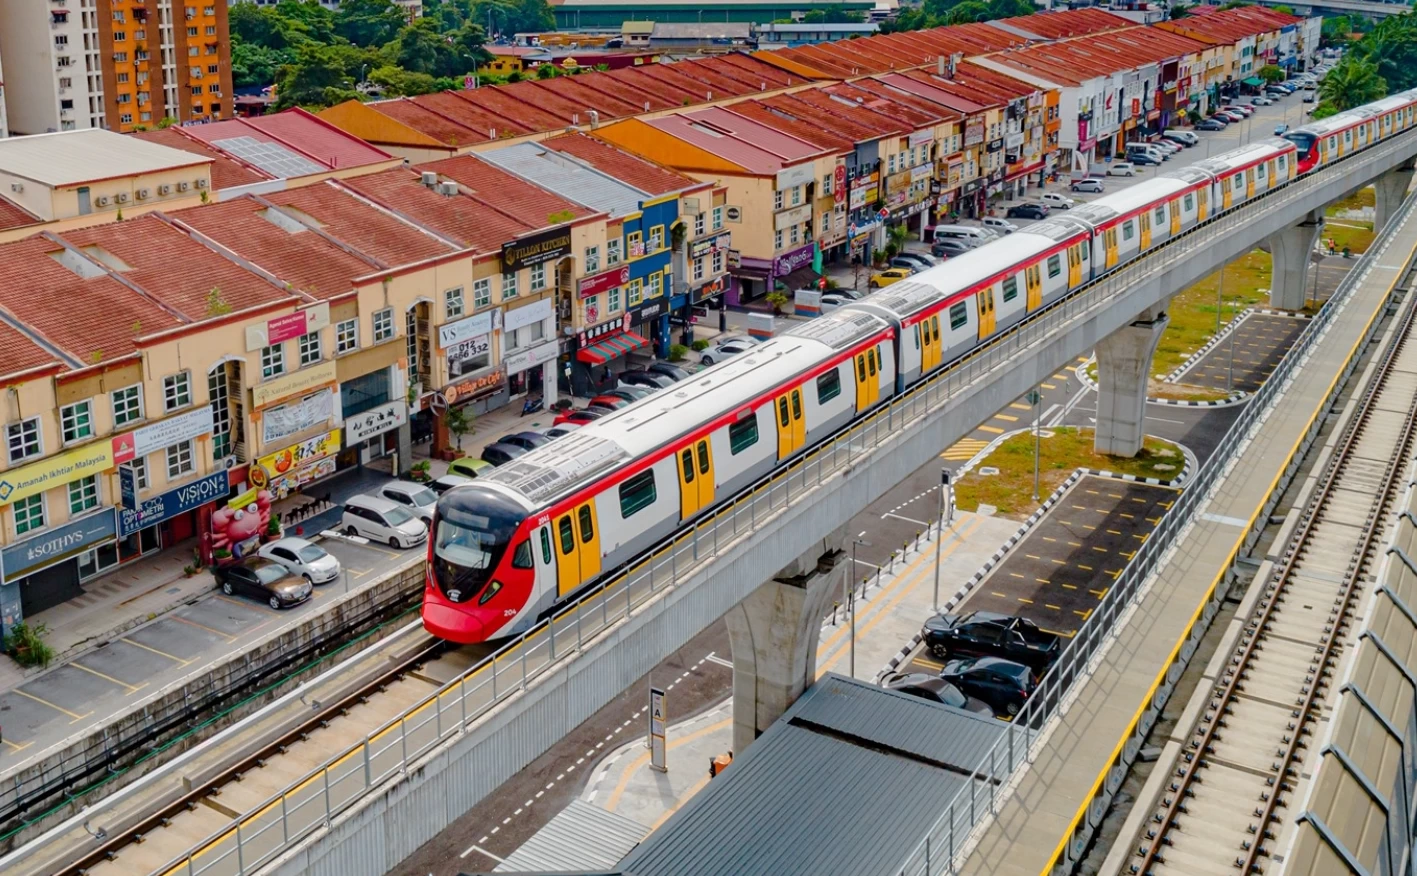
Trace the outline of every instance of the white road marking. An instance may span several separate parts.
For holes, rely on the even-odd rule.
[[[888,513],[883,517],[893,517],[908,522],[923,526],[929,526],[930,524],[915,519],[892,513]]]
[[[731,661],[720,657],[715,654],[710,654],[706,659],[716,664],[732,669],[734,665]]]

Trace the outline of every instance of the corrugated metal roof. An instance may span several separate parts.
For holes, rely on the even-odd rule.
[[[479,153],[479,157],[494,165],[524,178],[565,198],[608,213],[615,218],[638,212],[642,201],[647,199],[646,193],[586,167],[572,158],[534,143],[525,143]]]
[[[650,832],[646,827],[626,817],[580,800],[573,800],[567,808],[555,816],[494,870],[500,873],[534,871],[573,871],[612,868]]]
[[[968,785],[966,775],[1009,725],[828,673],[727,769],[626,857],[621,866],[640,876],[825,876],[891,872],[911,850],[940,815],[939,807]]]

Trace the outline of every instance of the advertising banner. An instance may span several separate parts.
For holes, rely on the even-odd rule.
[[[267,481],[271,481],[315,460],[334,454],[340,449],[341,429],[335,429],[282,450],[259,458],[253,464],[249,475],[251,484],[256,487],[265,487]]]
[[[501,326],[501,316],[502,310],[498,309],[483,312],[439,327],[439,348],[446,350],[461,342],[480,335],[486,335]]]
[[[325,389],[298,400],[265,410],[261,415],[263,446],[275,443],[309,429],[328,423],[333,413],[334,392],[330,389]]]
[[[346,441],[352,445],[399,427],[407,422],[407,403],[402,400],[397,400],[346,418],[344,427]]]
[[[335,383],[337,376],[337,367],[335,361],[327,361],[300,370],[281,378],[271,380],[253,387],[252,392],[254,406],[259,409],[292,395],[302,394],[325,384]]]
[[[113,438],[113,464],[121,464],[155,451],[211,433],[214,427],[214,417],[210,405],[205,405],[186,413],[151,424]]]
[[[491,363],[490,352],[490,335],[482,335],[458,343],[447,350],[448,371],[450,378],[455,378],[486,367]]]
[[[775,260],[773,272],[775,276],[785,276],[796,270],[809,264],[813,259],[814,245],[809,245],[784,254]]]
[[[544,300],[506,311],[503,323],[503,332],[509,332],[543,321],[551,317],[554,312],[552,301],[548,298]]]
[[[230,488],[225,471],[219,471],[193,482],[144,500],[137,508],[124,507],[118,511],[118,535],[125,538],[133,533],[203,505],[227,497]]]
[[[252,352],[266,346],[278,344],[311,332],[327,328],[330,324],[329,302],[322,302],[306,309],[272,318],[261,325],[249,326],[245,329],[246,352]]]
[[[89,445],[0,474],[0,505],[9,504],[80,478],[107,470],[113,463],[113,449],[111,441],[100,441]]]
[[[6,581],[14,581],[32,574],[63,560],[76,556],[115,537],[115,516],[109,508],[96,513],[47,530],[36,537],[5,547],[0,555]]]
[[[503,272],[509,273],[557,259],[568,254],[571,249],[571,230],[563,227],[550,230],[503,244],[502,249]]]
[[[580,280],[578,284],[578,291],[581,299],[585,299],[629,283],[630,279],[630,268],[628,264],[597,275]]]

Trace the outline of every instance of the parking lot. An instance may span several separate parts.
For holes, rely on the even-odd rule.
[[[405,551],[339,538],[318,540],[327,551],[339,559],[344,573],[338,580],[315,587],[312,600],[282,611],[243,596],[228,596],[214,588],[211,593],[147,623],[134,628],[104,644],[0,694],[1,768],[31,755],[30,748],[53,743],[103,722],[164,686],[203,669],[267,635],[322,609],[322,604],[385,573],[425,547]]]
[[[1205,355],[1177,378],[1177,382],[1193,385],[1250,392],[1258,390],[1309,322],[1302,318],[1252,313],[1236,326],[1231,336],[1217,344]]]
[[[1028,618],[1046,630],[1068,638],[1075,635],[1178,495],[1174,489],[1088,475],[1078,481],[954,612],[982,610]],[[937,674],[943,664],[931,654],[918,649],[903,671]]]

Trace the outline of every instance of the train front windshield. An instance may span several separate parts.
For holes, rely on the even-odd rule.
[[[460,495],[455,500],[450,493],[439,503],[433,543],[433,571],[439,590],[453,603],[463,602],[475,597],[485,588],[521,521],[521,515],[493,505],[475,505]]]

